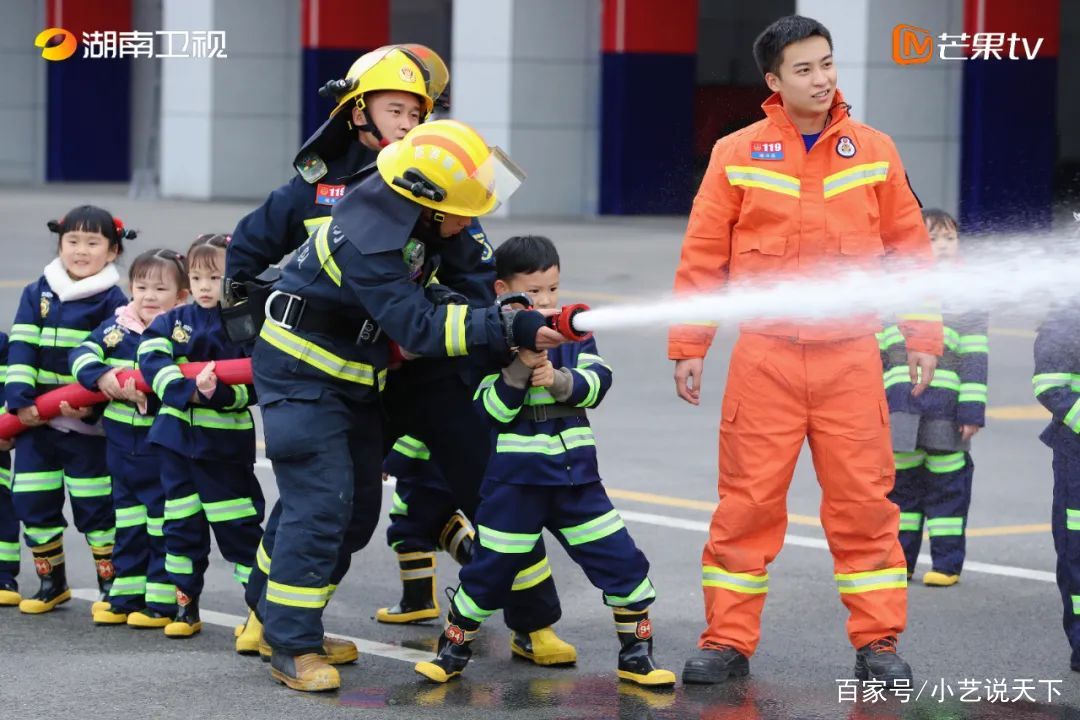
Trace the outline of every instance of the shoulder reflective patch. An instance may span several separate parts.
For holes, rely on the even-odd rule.
[[[327,166],[320,156],[314,153],[309,153],[298,159],[294,166],[305,182],[312,184],[316,182],[327,174],[328,170]]]

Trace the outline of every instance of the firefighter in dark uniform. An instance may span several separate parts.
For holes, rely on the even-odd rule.
[[[398,139],[432,112],[449,79],[444,62],[431,49],[417,45],[397,45],[373,51],[356,61],[345,80],[328,83],[324,89],[337,93],[338,103],[328,120],[302,148],[295,163],[300,174],[270,196],[264,205],[243,219],[237,227],[227,255],[227,276],[244,281],[258,276],[327,221],[349,178],[337,175],[362,166],[388,138]],[[438,432],[432,451],[433,463],[448,481],[441,486],[403,479],[397,492],[411,496],[413,506],[440,504],[447,492],[453,493],[467,516],[474,510],[489,449],[486,429],[471,407],[471,390],[479,378],[491,371],[490,361],[421,359],[406,363],[402,371],[391,374],[385,401],[390,418],[386,447],[389,454],[393,439],[408,432],[426,436]],[[398,554],[403,580],[402,600],[395,606],[378,610],[378,620],[391,623],[412,622],[439,616],[434,590],[434,550],[414,553],[409,548],[423,543],[425,535],[448,539],[439,545],[460,562],[468,557],[468,544],[452,542],[469,528],[462,514],[452,513],[440,520],[428,512],[429,528],[393,516],[394,537],[413,536]],[[550,627],[562,614],[551,575],[514,593],[503,615],[511,630],[511,650],[516,654],[543,666],[575,662],[576,648],[558,638]],[[465,232],[475,241],[461,259],[447,258],[441,279],[479,307],[488,307],[494,301],[492,248],[475,220]],[[281,510],[275,505],[247,590],[248,605],[258,614]],[[236,651],[270,656],[256,616],[237,629]],[[326,638],[324,651],[334,665],[356,660],[356,648],[348,641]],[[358,550],[368,542],[375,526],[360,525],[349,529],[349,544]],[[346,574],[351,558],[344,554],[332,580],[335,586]],[[422,102],[419,114],[400,101],[407,92]],[[531,566],[547,560],[543,544],[539,543]],[[379,502],[382,489],[364,488],[373,495],[367,502]],[[458,296],[443,292],[440,301]],[[333,177],[333,184],[318,182]]]
[[[309,235],[329,220],[334,205],[343,197],[347,179],[365,167],[373,164],[380,148],[403,137],[407,132],[429,116],[448,81],[447,67],[435,52],[421,45],[392,45],[369,52],[353,63],[344,79],[329,81],[319,93],[337,101],[326,122],[306,141],[293,162],[298,174],[273,192],[261,206],[244,217],[235,228],[226,256],[227,285],[250,283],[301,245]],[[261,548],[247,588],[247,602],[254,612],[264,591],[269,563],[266,547],[271,547],[280,511],[275,505],[266,526],[269,536]],[[269,648],[262,640],[262,626],[253,613],[246,624],[237,628],[236,651],[246,655],[260,652],[268,659]],[[325,653],[335,664],[351,662],[358,656],[355,646],[349,641],[327,638]],[[261,308],[266,298],[252,293],[251,306]],[[343,577],[348,568],[347,559],[335,576],[335,583]],[[376,488],[370,501],[379,501],[382,491]],[[357,527],[359,537],[366,531]]]
[[[547,326],[539,311],[507,311],[455,303],[436,305],[429,300],[424,288],[437,268],[449,282],[459,255],[477,244],[463,233],[473,217],[491,212],[515,190],[523,175],[498,148],[489,148],[472,128],[444,119],[417,128],[379,154],[377,171],[363,170],[328,222],[306,241],[287,264],[266,305],[267,316],[253,354],[254,381],[262,404],[267,451],[279,486],[281,510],[264,601],[265,636],[272,649],[272,677],[294,689],[312,691],[339,688],[341,679],[323,654],[322,610],[332,590],[331,576],[348,546],[347,528],[379,511],[378,503],[363,506],[364,488],[380,485],[384,447],[379,396],[386,380],[390,339],[420,357],[455,357],[487,351],[504,356],[512,345],[545,350],[568,340]]]

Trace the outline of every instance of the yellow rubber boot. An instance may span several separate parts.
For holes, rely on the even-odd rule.
[[[15,585],[5,585],[0,587],[0,607],[9,606],[18,606],[22,599],[21,595]]]
[[[122,625],[127,623],[129,613],[114,608],[106,601],[105,608],[96,610],[92,613],[93,621],[96,625]]]
[[[412,552],[399,554],[398,559],[403,589],[402,597],[398,605],[388,608],[379,608],[376,615],[376,620],[381,623],[400,624],[422,622],[439,618],[440,611],[435,592],[435,573],[436,561],[434,552]]]
[[[189,596],[177,587],[176,593],[178,609],[177,614],[170,623],[164,627],[164,633],[167,637],[180,639],[193,636],[201,631],[202,625],[199,613],[198,598]]]
[[[676,677],[673,672],[658,667],[652,654],[653,643],[651,622],[647,610],[637,611],[613,609],[613,615],[621,648],[618,657],[617,675],[619,679],[650,688],[670,687],[676,683]]]
[[[458,564],[463,565],[467,563],[471,557],[475,538],[475,532],[468,520],[459,512],[455,512],[446,523],[440,533],[439,540],[439,546],[454,558]]]
[[[94,559],[99,589],[99,599],[92,604],[91,609],[92,614],[111,610],[108,598],[115,575],[115,569],[112,561],[113,545],[106,546],[91,546],[91,551]]]
[[[251,655],[259,653],[259,647],[263,632],[263,626],[253,611],[249,611],[249,615],[245,624],[236,628],[235,650],[238,654],[247,655]]]
[[[307,692],[319,692],[335,690],[340,687],[340,676],[337,670],[328,663],[324,656],[312,653],[291,657],[275,653],[271,659],[271,674],[274,679],[292,689]]]
[[[959,582],[960,574],[947,574],[934,570],[924,573],[923,580],[924,585],[934,587],[947,587],[955,585]]]
[[[34,596],[21,600],[18,607],[23,614],[43,614],[51,611],[57,606],[70,600],[71,594],[66,581],[66,569],[62,537],[51,542],[31,548],[34,558],[35,568],[41,582],[40,588]]]
[[[576,648],[563,640],[556,635],[553,629],[549,626],[527,634],[515,631],[511,634],[510,643],[510,648],[513,654],[541,666],[566,665],[575,663],[577,658]]]
[[[162,614],[153,610],[147,609],[128,614],[127,621],[127,625],[131,627],[143,629],[157,629],[164,628],[172,623],[172,616]]]

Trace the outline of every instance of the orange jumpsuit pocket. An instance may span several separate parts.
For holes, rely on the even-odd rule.
[[[722,419],[723,423],[730,424],[735,422],[740,403],[739,399],[735,397],[725,397],[722,402]]]
[[[879,235],[868,232],[845,232],[840,234],[840,254],[851,256],[880,256],[884,254],[883,242]]]
[[[774,272],[782,268],[787,254],[787,237],[778,235],[764,234],[736,229],[733,234],[732,241],[733,254],[731,260],[732,272],[755,274],[766,272]]]

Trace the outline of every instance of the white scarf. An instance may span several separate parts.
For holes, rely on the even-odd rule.
[[[80,300],[90,297],[105,291],[116,285],[120,279],[119,274],[113,263],[108,263],[101,271],[94,275],[77,281],[71,279],[60,258],[57,257],[44,268],[44,275],[50,287],[60,301],[65,302]]]

